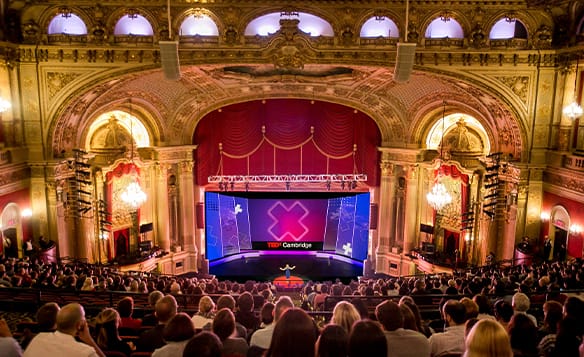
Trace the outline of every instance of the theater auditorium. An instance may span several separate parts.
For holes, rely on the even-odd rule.
[[[160,289],[198,297],[194,300],[175,298],[192,315],[199,312],[200,294],[213,295],[214,302],[233,285],[247,286],[255,299],[265,289],[276,295],[286,291],[318,321],[330,322],[336,301],[307,301],[311,293],[320,295],[344,288],[351,289],[335,295],[406,295],[435,285],[437,297],[451,284],[463,296],[482,292],[468,287],[474,279],[505,278],[502,290],[483,282],[492,304],[504,292],[536,293],[537,278],[558,289],[581,289],[584,239],[584,127],[580,125],[584,66],[584,3],[566,0],[444,1],[331,0],[327,1],[136,0],[99,2],[34,0],[5,2],[0,9],[0,268],[1,302],[28,313],[53,300],[62,306],[75,301],[61,298],[51,289],[68,287],[79,293],[83,277],[96,286],[142,284],[139,312],[148,310],[147,293]],[[101,297],[75,295],[93,317],[122,298],[104,286]],[[418,302],[425,318],[445,318],[428,313],[441,299],[436,298]],[[543,300],[537,302],[536,322],[543,322]],[[527,276],[535,284],[531,290],[524,287]],[[383,299],[370,302],[370,315],[374,309]],[[256,299],[255,314],[259,315],[262,301]]]

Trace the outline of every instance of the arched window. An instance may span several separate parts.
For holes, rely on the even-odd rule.
[[[394,21],[386,17],[378,18],[380,17],[372,17],[364,23],[361,29],[360,36],[363,37],[382,37],[399,38],[399,31],[397,26]]]
[[[461,134],[460,127],[460,123],[464,123],[464,131],[466,138],[459,138],[462,139],[470,139],[474,143],[476,143],[475,149],[480,148],[485,155],[489,154],[491,149],[490,142],[487,133],[481,123],[475,118],[466,114],[456,113],[445,116],[437,120],[431,128],[426,139],[426,147],[429,149],[433,149],[438,150],[445,137],[450,133],[454,131]]]
[[[280,29],[280,25],[279,21],[282,19],[299,19],[299,29],[306,33],[308,33],[312,36],[333,36],[334,34],[332,27],[326,20],[314,15],[300,12],[292,15],[288,15],[279,13],[270,13],[257,18],[251,21],[246,28],[245,33],[246,36],[253,36],[258,35],[263,36],[267,36],[276,32]]]
[[[153,36],[153,31],[152,26],[149,22],[144,16],[137,14],[133,14],[131,15],[124,16],[116,23],[114,31],[114,35],[128,35],[149,36]]]
[[[191,15],[185,19],[182,23],[180,27],[180,36],[193,36],[197,35],[204,36],[218,36],[219,32],[217,26],[213,20],[207,15]]]
[[[48,27],[48,34],[51,35],[55,34],[80,35],[87,35],[87,28],[85,24],[82,19],[78,16],[71,13],[65,14],[60,14],[54,17],[51,21]]]
[[[449,18],[445,19],[440,16],[432,21],[426,29],[425,38],[449,38],[460,39],[464,37],[464,34],[461,26],[455,19]]]
[[[115,119],[116,126],[112,128],[115,129],[118,127],[132,134],[135,145],[137,148],[144,147],[149,147],[151,142],[149,134],[143,123],[136,117],[124,111],[114,110],[103,114],[96,118],[91,125],[86,140],[86,148],[90,151],[92,140],[95,140],[94,136],[99,135],[103,136],[107,135],[107,130],[110,129],[111,119]]]
[[[524,25],[520,21],[513,19],[503,18],[496,22],[491,29],[489,36],[489,38],[494,40],[499,39],[510,39],[514,38],[527,39],[527,31]]]

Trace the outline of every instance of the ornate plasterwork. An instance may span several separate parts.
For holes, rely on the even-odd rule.
[[[47,91],[49,99],[51,99],[62,89],[68,84],[76,79],[79,75],[78,73],[58,72],[47,72],[46,75]]]
[[[569,175],[565,175],[559,172],[555,172],[545,171],[543,178],[546,183],[572,191],[576,192],[580,194],[584,194],[584,181],[579,176]]]
[[[529,89],[529,76],[496,76],[495,78],[504,84],[511,89],[513,93],[519,97],[521,101],[527,104]]]

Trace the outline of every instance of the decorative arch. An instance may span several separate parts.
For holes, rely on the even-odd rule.
[[[334,36],[334,31],[332,25],[326,20],[318,16],[309,13],[301,12],[295,13],[299,15],[282,15],[281,12],[272,12],[258,17],[249,22],[246,27],[244,33],[245,36],[267,36],[277,32],[280,28],[280,19],[298,19],[299,23],[298,28],[304,32],[309,33],[311,37],[326,36],[330,37]]]
[[[118,25],[125,17],[132,16],[138,16],[142,19],[146,20],[152,30],[152,34],[148,35],[137,35],[140,36],[153,36],[158,33],[159,24],[158,23],[155,16],[145,9],[141,8],[130,8],[126,7],[124,8],[120,8],[112,13],[108,18],[105,26],[110,29],[113,35],[122,35],[115,32]]]
[[[85,150],[89,150],[94,147],[106,148],[113,145],[125,144],[121,136],[127,134],[132,136],[132,141],[137,148],[151,146],[151,141],[147,130],[143,123],[131,113],[125,111],[115,110],[99,115],[90,126],[86,138]],[[127,133],[120,133],[118,129],[123,129]],[[111,138],[115,135],[120,135],[120,138]]]
[[[438,39],[442,38],[461,39],[465,37],[465,32],[462,26],[456,19],[452,18],[447,18],[437,17],[428,24],[425,29],[425,38],[431,38]]]
[[[514,38],[527,39],[529,38],[527,29],[521,20],[517,19],[501,18],[491,27],[489,34],[489,39],[493,40],[504,39],[512,39]]]
[[[86,23],[78,15],[74,14],[69,14],[67,17],[62,14],[56,14],[49,23],[47,30],[47,34],[51,35],[54,34],[81,35],[86,35],[88,32]]]
[[[487,132],[479,121],[472,116],[462,113],[454,113],[437,118],[435,123],[430,128],[426,141],[426,148],[431,149],[440,150],[441,145],[447,146],[451,135],[456,137],[452,138],[458,147],[463,150],[464,146],[468,145],[468,151],[475,151],[479,148],[482,155],[488,155],[491,151],[491,144]]]
[[[362,25],[360,29],[360,37],[379,37],[398,38],[400,37],[400,33],[398,25],[390,18],[386,16],[374,16],[365,21]]]
[[[0,235],[3,241],[2,244],[9,246],[5,253],[15,257],[22,257],[23,253],[22,249],[23,243],[23,230],[21,209],[17,203],[8,203],[4,208],[0,217]]]
[[[133,15],[127,15],[120,18],[115,24],[113,34],[116,35],[125,35],[148,36],[154,36],[154,30],[152,24],[143,16],[139,14],[135,14]]]
[[[205,185],[209,176],[220,174],[231,175],[332,174],[342,174],[365,173],[371,186],[378,185],[378,147],[380,143],[379,129],[373,120],[364,114],[352,108],[332,103],[297,99],[270,99],[234,104],[212,112],[205,116],[198,124],[192,142],[197,145],[197,181],[199,185]]]
[[[191,9],[176,19],[177,28],[179,29],[178,34],[180,36],[193,36],[197,35],[202,36],[219,36],[221,32],[220,27],[222,28],[221,21],[211,12],[205,9],[201,9]],[[187,30],[185,26],[196,26],[199,25],[208,27],[208,31],[201,33],[196,32],[192,33],[183,33],[183,30]]]

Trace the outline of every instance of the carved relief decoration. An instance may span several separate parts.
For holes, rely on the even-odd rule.
[[[497,76],[496,79],[503,83],[512,90],[512,92],[520,98],[522,102],[527,103],[528,98],[529,80],[529,76]]]
[[[78,77],[80,77],[78,73],[54,72],[48,72],[46,75],[47,88],[49,99],[51,99],[63,88]]]

